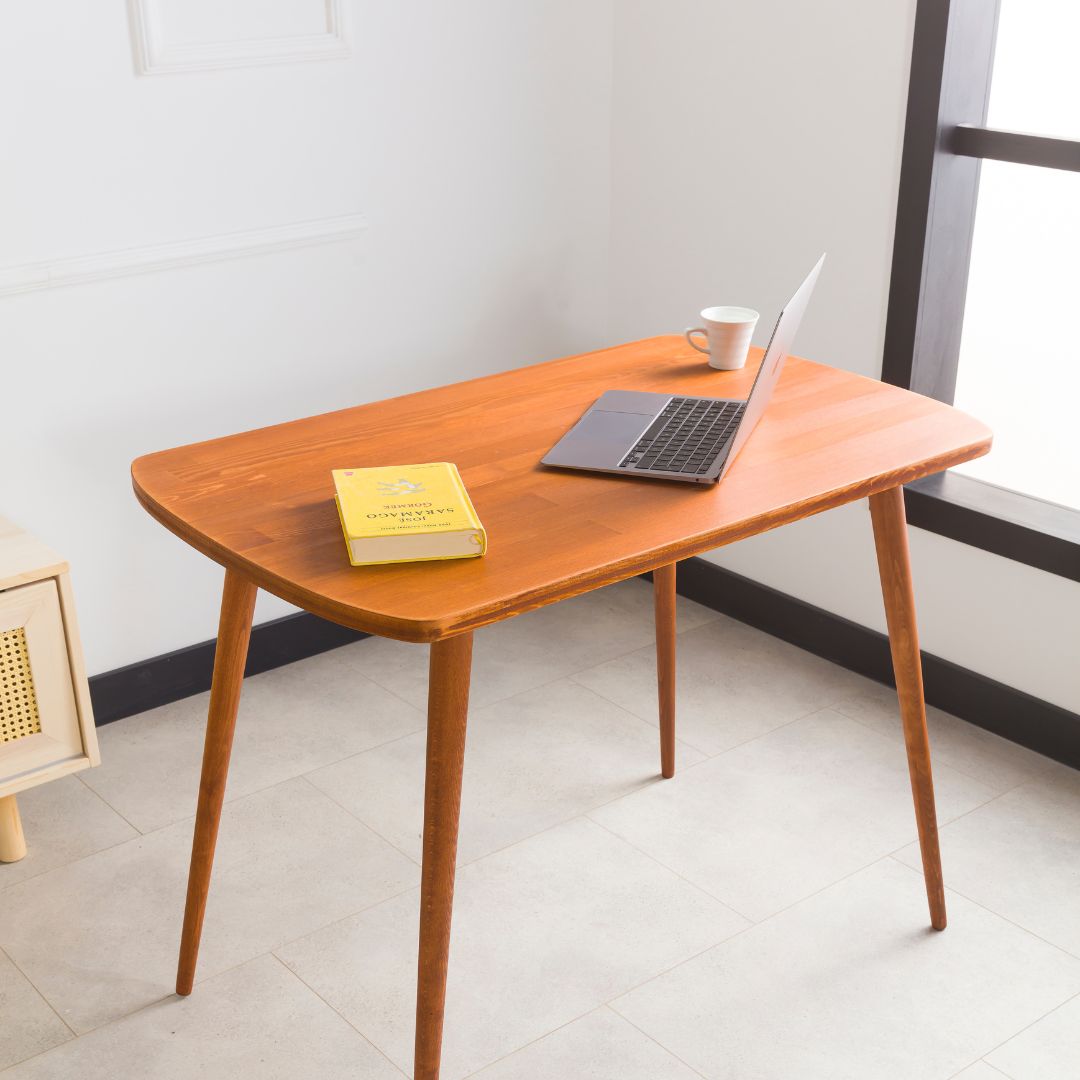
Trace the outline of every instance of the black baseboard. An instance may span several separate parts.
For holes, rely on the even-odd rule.
[[[91,698],[97,725],[101,725],[205,691],[210,688],[216,640],[213,639],[91,677],[89,681]],[[244,676],[260,673],[364,638],[368,635],[335,624],[308,613],[295,613],[253,627]]]
[[[887,637],[882,634],[695,557],[679,564],[678,593],[873,680],[894,685]],[[923,653],[926,702],[974,724],[1076,768],[1080,768],[1080,716],[936,656]],[[101,725],[210,689],[215,641],[211,640],[90,678],[90,688],[97,724]],[[252,633],[245,675],[255,674],[356,641],[368,636],[303,612],[255,626]]]
[[[682,595],[858,673],[885,684],[894,685],[888,637],[870,629],[695,557],[679,564],[678,591]],[[926,702],[1000,736],[1076,768],[1080,768],[1080,716],[951,662],[924,652],[922,658]]]

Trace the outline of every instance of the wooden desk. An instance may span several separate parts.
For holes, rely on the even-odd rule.
[[[742,372],[714,372],[681,338],[660,337],[154,454],[137,459],[131,468],[136,495],[152,517],[226,569],[177,982],[178,994],[191,992],[256,592],[260,587],[322,617],[370,633],[431,645],[415,1058],[415,1080],[436,1080],[439,1072],[473,629],[648,571],[654,571],[663,776],[674,775],[675,565],[676,561],[857,499],[869,499],[908,757],[932,926],[943,930],[946,919],[901,484],[987,453],[992,437],[985,426],[949,406],[882,383],[797,358],[789,359],[767,414],[723,483],[710,487],[546,469],[538,461],[599,394],[611,387],[729,398],[746,397],[761,357],[756,350]],[[439,461],[456,462],[489,534],[489,554],[482,559],[360,568],[350,567],[332,498],[331,468]]]

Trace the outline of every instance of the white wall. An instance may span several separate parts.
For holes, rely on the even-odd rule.
[[[214,636],[221,572],[159,527],[136,505],[127,473],[131,458],[146,452],[602,345],[608,259],[611,0],[413,1],[407,4],[343,1],[348,56],[327,30],[324,0],[157,0],[160,62],[204,60],[210,69],[138,75],[124,3],[49,2],[0,7],[0,343],[5,457],[0,473],[0,514],[31,530],[71,559],[90,672],[106,670]],[[303,54],[314,37],[317,55],[305,61],[234,67],[268,37],[284,39],[282,59]],[[270,253],[244,253],[281,237],[279,227],[298,222],[300,238],[322,230],[341,239]],[[155,261],[183,258],[201,238],[227,258],[155,271]],[[290,610],[274,597],[261,598],[258,620]],[[46,272],[77,283],[38,288]],[[126,265],[131,272],[101,281],[92,275]]]
[[[124,6],[59,1],[0,7],[0,312],[5,462],[0,474],[0,510],[71,558],[91,672],[98,672],[213,636],[221,573],[150,520],[133,501],[126,469],[136,454],[648,334],[681,329],[711,302],[747,303],[771,317],[821,250],[830,258],[800,338],[799,352],[867,375],[879,373],[914,1],[822,0],[812,6],[787,0],[559,0],[380,3],[342,0],[345,45],[326,32],[324,0],[157,0],[158,63],[206,61],[207,69],[138,75]],[[1080,644],[1080,586],[915,529],[911,539],[926,649],[1077,711],[1080,687],[1072,666]],[[717,553],[719,563],[880,630],[883,626],[867,513],[859,504]],[[283,39],[281,60],[315,48],[307,61],[236,66],[267,37]],[[218,251],[222,260],[157,270],[194,252]],[[277,599],[262,598],[259,620],[289,610]],[[77,283],[38,288],[46,272]],[[284,238],[301,246],[259,253]]]
[[[761,345],[779,308],[822,249],[830,255],[796,348],[803,355],[871,376],[880,372],[914,9],[914,0],[822,0],[812,5],[783,0],[717,3],[712,0],[619,0],[616,9],[613,110],[611,331],[613,339],[628,339],[693,325],[698,309],[716,303],[744,304],[762,310]],[[924,649],[1074,711],[1080,711],[1080,685],[1075,666],[1080,649],[1080,585],[913,528],[911,542]],[[869,520],[862,502],[715,553],[717,563],[868,626],[884,630]]]

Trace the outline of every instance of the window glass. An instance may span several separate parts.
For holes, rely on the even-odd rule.
[[[1080,138],[1080,0],[1001,0],[987,123],[990,127],[1070,138]]]
[[[982,166],[954,404],[993,427],[996,443],[988,456],[958,467],[957,471],[1045,500],[1080,509],[1080,174],[986,160]]]

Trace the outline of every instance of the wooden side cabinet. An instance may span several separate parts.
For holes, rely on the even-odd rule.
[[[0,517],[0,862],[18,861],[27,852],[15,794],[23,790],[99,763],[99,754],[67,563],[38,541]]]

